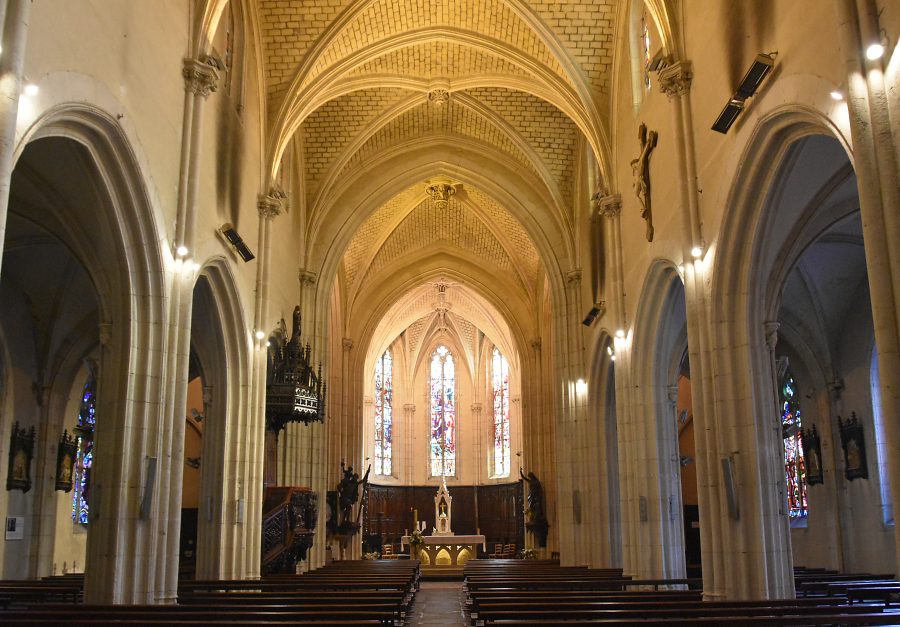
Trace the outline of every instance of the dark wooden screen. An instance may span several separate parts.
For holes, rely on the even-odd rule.
[[[476,513],[476,486],[454,486],[449,489],[452,500],[452,530],[457,535],[475,534],[479,528],[486,538],[490,551],[494,542],[514,543],[520,548],[524,546],[524,502],[522,482],[477,486],[477,518]],[[426,522],[426,535],[430,535],[435,523],[434,500],[437,490],[437,486],[383,486],[370,484],[368,488],[368,501],[364,518],[364,533],[380,537],[382,542],[397,543],[404,532],[413,530],[413,511],[418,509],[418,519]]]

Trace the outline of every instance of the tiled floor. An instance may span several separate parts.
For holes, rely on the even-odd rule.
[[[464,613],[464,595],[461,582],[422,582],[415,598],[408,620],[407,625],[452,626],[462,626],[466,625]]]

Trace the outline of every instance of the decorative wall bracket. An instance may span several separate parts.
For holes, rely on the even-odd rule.
[[[75,437],[68,434],[65,429],[57,446],[57,458],[55,482],[55,490],[59,491],[70,492],[73,487],[74,466],[77,453],[77,441]]]
[[[33,426],[29,429],[19,427],[18,420],[13,426],[10,438],[9,461],[7,480],[7,491],[19,489],[25,492],[29,491],[31,486],[30,470],[34,452],[35,430]]]
[[[868,479],[868,474],[864,434],[862,424],[858,419],[855,412],[851,412],[850,420],[844,422],[838,416],[838,424],[845,464],[844,472],[847,480],[851,481],[858,478]]]

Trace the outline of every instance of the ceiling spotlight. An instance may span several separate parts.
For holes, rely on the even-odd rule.
[[[176,250],[176,254],[180,257],[184,257],[187,256],[189,251],[187,247],[183,245],[179,245]]]
[[[702,257],[703,253],[703,251],[701,247],[698,246],[694,246],[690,251],[693,258],[698,259]]]
[[[869,46],[866,50],[866,55],[867,59],[871,60],[875,60],[880,59],[883,55],[885,50],[883,45],[879,43],[876,43]]]
[[[621,339],[624,338],[625,338],[625,331],[622,329],[618,329],[616,332],[616,337]]]
[[[833,100],[838,101],[842,101],[844,98],[842,92],[836,90],[830,92],[830,96]]]
[[[32,83],[25,84],[24,91],[25,96],[32,97],[38,95],[39,90],[38,86]]]
[[[260,340],[264,339],[266,335],[264,331],[260,330],[256,331],[255,336],[258,340]]]
[[[614,354],[612,348],[609,346],[607,346],[607,353],[609,356],[613,356]]]

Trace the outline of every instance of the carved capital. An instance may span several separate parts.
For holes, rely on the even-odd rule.
[[[415,413],[416,409],[416,405],[412,403],[407,403],[403,405],[404,412],[405,411],[410,414],[411,414]]]
[[[568,283],[573,284],[581,281],[582,277],[582,269],[578,268],[567,272],[566,277]]]
[[[530,341],[530,345],[532,349],[538,351],[540,350],[542,345],[542,341],[540,337],[536,338],[534,338]]]
[[[259,196],[257,205],[260,216],[266,219],[272,219],[283,213],[286,206],[286,202],[287,196],[285,192],[277,187],[272,187],[267,194]]]
[[[218,72],[215,66],[207,60],[189,59],[184,59],[182,73],[185,83],[185,87],[186,91],[207,98],[211,92],[217,91]]]
[[[311,286],[316,284],[317,280],[317,274],[313,272],[305,270],[300,270],[299,275],[299,281],[302,286]]]
[[[515,404],[519,404],[521,401],[521,396],[519,395],[515,395],[510,398],[510,402],[515,405]]]
[[[343,351],[348,352],[353,349],[354,343],[352,339],[350,338],[344,338],[343,337],[342,342]]]
[[[657,80],[662,93],[666,94],[669,99],[675,96],[681,96],[686,94],[690,89],[692,78],[692,64],[688,61],[682,61],[668,66],[658,72]]]
[[[776,347],[778,339],[778,332],[780,325],[780,323],[776,321],[768,321],[764,323],[765,341],[770,351],[774,351]]]
[[[472,412],[477,414],[482,412],[483,408],[483,407],[482,403],[478,402],[471,404],[471,410]]]
[[[605,218],[611,219],[617,217],[621,214],[622,204],[622,199],[621,194],[614,194],[602,195],[597,193],[592,198],[597,214]]]

